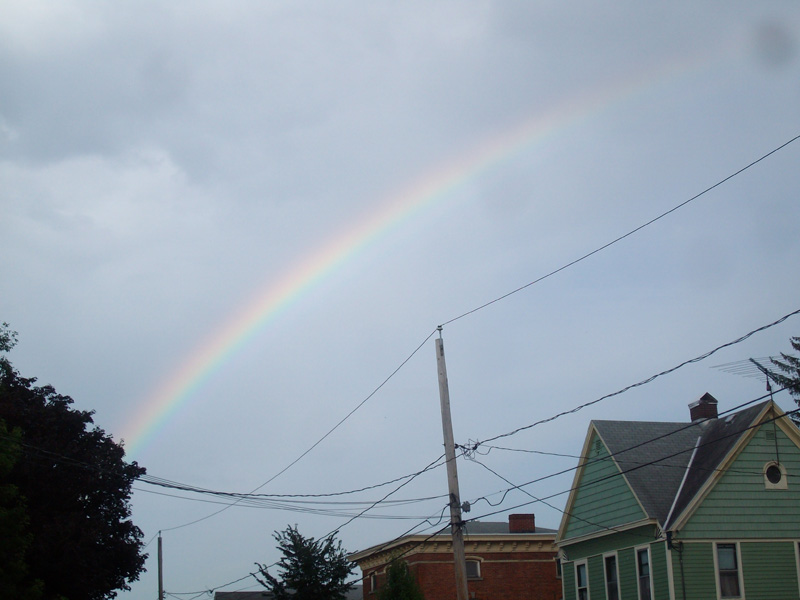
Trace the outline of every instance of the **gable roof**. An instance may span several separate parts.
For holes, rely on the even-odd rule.
[[[664,527],[669,529],[712,478],[716,476],[724,461],[751,429],[766,413],[768,409],[775,409],[780,416],[784,413],[771,401],[766,401],[723,418],[708,420],[702,424],[703,434],[697,443],[697,451],[687,472],[685,481],[675,500],[675,505]]]
[[[656,519],[660,524],[665,522],[687,467],[700,432],[700,426],[686,423],[611,421],[600,420],[592,423],[611,454],[648,517]]]
[[[779,418],[784,414],[772,401],[766,401],[721,418],[704,419],[689,423],[595,420],[591,422],[584,446],[585,455],[590,438],[595,432],[604,443],[631,491],[636,497],[648,518],[655,519],[663,531],[671,528],[714,481],[717,475],[751,430],[772,409]],[[585,458],[575,475],[578,482],[583,467],[591,461]],[[567,504],[568,510],[578,490],[573,487]],[[564,535],[568,517],[566,513],[559,534]],[[705,395],[710,399],[716,402],[710,395]]]

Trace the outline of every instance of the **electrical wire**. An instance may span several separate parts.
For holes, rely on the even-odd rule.
[[[685,206],[754,166],[800,138],[799,134],[709,187],[699,193],[624,234],[586,254],[558,268],[539,278],[444,322],[440,327],[454,322],[475,313],[536,284],[558,273],[571,267],[619,242]],[[430,333],[398,367],[365,398],[333,427],[292,462],[263,483],[252,490],[252,494],[273,481],[292,467],[314,449],[347,420],[385,385],[424,345],[434,334],[435,334],[436,329]],[[162,529],[169,531],[180,529],[209,519],[236,504],[236,502],[206,516],[177,526]]]
[[[267,480],[252,490],[251,494],[256,492],[273,481],[296,464],[313,450],[337,429],[391,380],[419,351],[436,332],[434,329],[392,372],[357,405],[319,439],[289,464]],[[201,518],[176,526],[168,528],[163,528],[162,531],[172,531],[183,528],[202,522],[215,516],[227,510],[238,502],[236,502]]]
[[[533,480],[527,482],[518,487],[523,487],[575,471],[583,466],[589,465],[599,461],[605,460],[605,458],[590,459],[587,457],[580,457],[582,461],[578,465],[539,477]],[[625,453],[630,452],[646,445],[666,438],[681,432],[696,425],[695,423],[688,423],[684,426],[661,435],[643,441],[623,449],[617,453],[609,456],[615,456]],[[742,409],[747,406],[766,399],[770,397],[769,393],[757,398],[750,400],[728,410],[718,413],[720,417]],[[470,502],[474,504],[481,500],[485,501],[491,506],[497,506],[504,502],[505,496],[510,492],[518,488],[511,488],[492,494],[503,493],[503,497],[498,503],[492,504],[487,497],[482,497]],[[647,464],[642,463],[637,467],[647,466]],[[708,421],[710,419],[704,419],[700,422]],[[685,451],[692,451],[694,447]],[[558,495],[565,493],[561,491]],[[662,457],[662,460],[669,457]]]
[[[587,486],[596,485],[639,469],[656,464],[679,455],[694,451],[695,446],[680,450],[668,455],[663,456],[658,459],[639,464],[606,476],[582,485]],[[698,448],[717,443],[730,437],[738,436],[745,432],[771,422],[800,413],[800,409],[795,409],[784,414],[744,428],[721,437],[696,446]],[[473,521],[500,513],[530,505],[538,501],[547,500],[574,491],[578,487],[572,487],[568,489],[554,493],[537,500],[533,500],[507,508],[491,512],[468,520]],[[512,487],[505,491],[504,497],[509,492],[551,477],[556,474],[551,474],[521,485]],[[557,473],[562,474],[583,467],[591,463],[581,463],[575,468]],[[491,506],[497,506],[504,501],[493,505],[485,496],[476,500],[472,504],[484,499]],[[621,454],[641,446],[643,444],[639,444],[616,453]],[[659,436],[643,443],[650,443],[656,439],[660,439],[666,436]],[[724,469],[716,469],[714,471],[728,472]],[[591,462],[599,460],[608,460],[608,456]],[[765,399],[769,395],[765,395],[758,400]],[[749,403],[759,401],[755,400]]]
[[[528,288],[581,262],[623,240],[685,206],[742,173],[799,139],[800,135],[796,136],[770,151],[697,194],[624,234],[568,263],[530,282],[442,323],[441,326],[447,325],[477,312]]]
[[[495,471],[474,458],[470,459],[513,486],[504,491],[503,498],[497,504],[492,504],[485,495],[470,503],[474,505],[481,500],[485,501],[491,506],[498,506],[503,503],[508,493],[514,490],[519,490],[531,497],[531,501],[487,513],[480,516],[464,520],[463,523],[473,522],[494,515],[530,505],[536,503],[542,503],[563,514],[571,514],[566,511],[559,509],[546,501],[573,491],[578,487],[571,487],[565,490],[554,493],[544,497],[537,497],[522,488],[555,476],[564,474],[599,461],[605,461],[636,449],[642,446],[675,434],[690,427],[696,427],[698,423],[690,423],[683,427],[675,430],[649,439],[614,453],[610,453],[605,457],[583,461],[578,466],[541,477],[520,485],[514,484]],[[659,464],[668,459],[694,450],[696,446],[691,446],[655,460],[641,463],[636,463],[631,468],[621,469],[617,472],[585,484],[586,487],[602,483],[612,478],[624,475],[638,469],[653,465],[666,466],[676,466]],[[785,418],[800,412],[800,408],[786,413],[780,417],[776,417],[762,423],[758,423],[708,442],[696,447],[702,447],[706,445],[717,443],[732,436],[738,436],[748,430],[759,427],[768,422],[774,421],[778,418]],[[415,542],[408,548],[393,559],[401,558],[448,528],[451,524],[447,524],[430,535],[423,540]],[[719,418],[748,406],[768,398],[770,394],[766,394],[757,398],[748,401],[719,414]],[[412,531],[422,524],[416,524],[412,528],[381,545],[375,552],[379,552],[405,537]],[[576,517],[583,521],[609,531],[618,531],[618,529],[589,521],[580,517]],[[329,537],[339,532],[341,526],[322,538]],[[356,515],[342,526],[344,526],[364,515]],[[710,471],[731,472],[731,469],[709,469]],[[387,497],[394,493],[409,482],[404,482],[401,486],[389,493]],[[447,505],[445,505],[439,516],[439,522],[443,517]],[[213,589],[219,589],[231,584],[226,584]],[[364,581],[363,576],[354,581]],[[642,534],[637,534],[648,539],[652,539]],[[248,576],[246,576],[232,583],[240,581]],[[462,456],[466,455],[462,447]],[[277,563],[273,563],[270,567],[277,565]],[[420,473],[425,472],[424,468]]]
[[[755,334],[775,326],[800,313],[799,308],[770,323],[753,330],[734,340],[721,345],[694,358],[686,360],[675,366],[660,372],[636,383],[627,386],[621,389],[552,416],[515,429],[509,432],[491,437],[473,444],[473,449],[489,442],[515,435],[521,432],[552,421],[567,415],[576,413],[583,409],[615,396],[622,394],[632,389],[648,384],[658,378],[676,371],[689,364],[700,362],[723,349],[740,343]]]

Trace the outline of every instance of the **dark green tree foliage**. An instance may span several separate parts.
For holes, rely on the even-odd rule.
[[[34,581],[29,577],[25,555],[32,539],[28,531],[28,517],[24,502],[16,486],[8,482],[9,476],[21,453],[19,442],[21,435],[19,431],[9,432],[4,422],[0,419],[0,598],[24,598],[30,600],[38,600],[41,596],[41,582]]]
[[[296,526],[289,526],[283,531],[273,533],[282,556],[277,565],[281,571],[277,579],[269,573],[267,566],[256,563],[261,577],[254,576],[262,585],[272,592],[277,600],[342,600],[354,584],[345,582],[353,572],[354,566],[347,558],[340,541],[336,540],[334,534],[320,540],[304,537],[298,531]]]
[[[142,552],[142,532],[131,522],[129,501],[131,484],[146,471],[135,463],[124,462],[124,449],[101,429],[93,426],[92,412],[71,409],[72,399],[57,393],[51,386],[37,387],[34,380],[21,377],[6,358],[0,359],[0,418],[10,431],[18,431],[18,445],[21,450],[9,472],[2,477],[1,484],[14,486],[24,501],[28,524],[27,528],[28,544],[25,559],[30,581],[41,581],[44,585],[43,600],[62,598],[73,600],[103,600],[116,597],[116,590],[130,589],[129,582],[136,580],[143,569],[146,556]],[[5,324],[0,329],[0,349],[8,350],[15,340]]]
[[[387,579],[385,585],[380,589],[379,596],[379,600],[424,600],[424,596],[413,573],[409,569],[407,563],[401,560],[395,560],[389,566],[387,570]]]
[[[781,353],[782,360],[772,360],[772,362],[781,373],[775,372],[770,373],[772,379],[781,386],[788,389],[794,397],[797,404],[800,405],[800,358],[783,353]],[[800,352],[800,337],[792,337],[790,342],[794,350]],[[792,418],[796,423],[800,423],[800,418],[796,413]]]

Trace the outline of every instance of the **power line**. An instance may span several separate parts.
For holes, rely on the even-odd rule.
[[[424,345],[436,332],[434,329],[392,372],[357,405],[319,439],[289,464],[267,480],[252,490],[251,494],[256,492],[273,481],[292,467],[313,450],[337,429],[346,421],[381,389],[415,356]],[[169,528],[163,528],[162,531],[171,531],[183,528],[209,519],[225,511],[232,506],[238,503],[235,502],[217,511],[206,516],[180,525]]]
[[[685,206],[769,157],[800,138],[800,134],[789,140],[692,197],[677,205],[645,223],[586,254],[562,266],[539,278],[444,322],[442,325],[447,325],[481,310],[542,281],[604,250],[654,223]],[[252,490],[252,494],[267,485],[292,467],[315,448],[346,421],[371,398],[400,370],[408,363],[434,334],[436,330],[430,333],[396,369],[368,395],[326,433],[293,461],[266,481]],[[186,527],[209,519],[236,504],[236,502],[204,517],[170,528],[164,528],[163,531],[170,531]]]
[[[262,499],[279,499],[289,502],[304,502],[300,498],[327,498],[354,494],[379,488],[406,479],[415,477],[418,473],[411,473],[384,482],[346,491],[310,494],[267,494],[245,493],[223,492],[199,487],[147,475],[142,476],[139,480],[146,484],[194,492],[202,494],[211,494],[246,499],[257,498]],[[445,463],[433,465],[435,469]],[[315,503],[326,503],[320,500]],[[336,502],[327,502],[331,504],[336,504]]]
[[[503,497],[498,503],[493,504],[485,497],[479,498],[472,502],[473,504],[482,499],[492,506],[499,506],[504,500],[506,495],[515,489],[523,487],[575,471],[583,465],[587,465],[604,460],[606,458],[590,459],[587,457],[577,457],[586,461],[575,466],[542,476],[513,488],[510,488],[503,491]],[[631,451],[649,444],[674,435],[694,426],[696,423],[688,423],[684,426],[661,435],[640,442],[634,445],[624,449],[615,454],[609,456],[613,456]],[[738,405],[726,411],[719,413],[720,417],[739,410],[747,406],[771,397],[772,396],[768,393],[757,398]],[[467,456],[471,449],[464,449],[464,452]],[[706,418],[701,421],[703,422],[710,420]],[[643,463],[637,466],[647,466]]]
[[[799,134],[784,143],[702,191],[659,215],[622,235],[562,266],[530,282],[500,296],[466,312],[448,320],[440,325],[447,325],[488,307],[575,265],[623,240],[685,206],[764,160],[800,138]]]
[[[474,450],[481,445],[500,439],[512,436],[542,424],[550,422],[567,415],[576,413],[581,410],[607,399],[624,393],[634,388],[648,384],[658,378],[671,373],[689,364],[699,362],[711,356],[720,350],[740,343],[756,333],[766,330],[785,321],[789,318],[800,313],[799,308],[770,323],[753,330],[734,340],[721,345],[696,357],[684,361],[677,365],[638,382],[627,386],[621,389],[552,416],[518,428],[506,433],[494,436],[482,441],[474,442],[470,448]]]
[[[489,471],[512,486],[504,491],[502,500],[493,505],[486,496],[479,497],[470,504],[474,504],[482,500],[486,501],[490,506],[498,506],[502,504],[508,493],[514,490],[519,490],[531,497],[531,501],[495,511],[476,517],[464,520],[470,522],[540,502],[563,514],[569,514],[546,501],[572,491],[574,487],[542,497],[536,497],[522,488],[559,475],[565,474],[599,461],[605,461],[636,449],[640,447],[670,436],[691,427],[696,427],[698,423],[688,423],[683,427],[641,442],[619,451],[600,458],[586,460],[574,467],[546,475],[517,486],[495,471],[474,458],[470,459]],[[614,477],[621,476],[638,469],[648,466],[655,465],[674,457],[694,450],[696,446],[692,446],[654,460],[635,464],[628,469],[621,469],[617,472],[588,483],[584,485],[596,485]],[[400,558],[410,552],[415,548],[443,532],[451,524],[447,524],[421,541],[416,542],[394,559]],[[766,394],[757,398],[748,401],[718,414],[721,417],[768,398],[770,394]],[[729,437],[740,435],[747,430],[762,426],[764,423],[759,423],[707,442],[697,447],[718,443]],[[405,532],[381,545],[375,552],[380,551],[406,536],[420,525],[421,523],[414,526]],[[609,531],[619,531],[614,528],[589,521],[580,517],[575,517],[586,522]],[[355,516],[345,523],[342,527],[363,516],[370,508],[366,508],[361,514]],[[786,413],[782,416],[771,419],[768,422],[800,412],[800,408]],[[409,482],[405,482],[381,500],[377,501],[375,505],[383,501]],[[213,589],[219,589],[240,581],[251,575],[249,575]],[[710,471],[725,472],[732,472],[732,469],[709,469]],[[337,534],[341,527],[340,527],[320,539]],[[440,515],[440,522],[446,508],[446,504]],[[677,465],[662,465],[658,466],[673,467]],[[421,475],[430,465],[420,472]],[[460,447],[464,456],[464,448]],[[277,563],[273,563],[270,567],[277,565]],[[183,593],[187,595],[196,592]],[[623,463],[632,461],[618,461]],[[578,456],[574,458],[584,458]],[[363,577],[358,579],[363,581]],[[703,419],[707,421],[711,419]]]
[[[607,456],[582,463],[576,467],[541,477],[526,483],[505,490],[503,500],[509,492],[549,478],[569,472],[595,462],[606,460],[611,457],[630,451],[641,446],[683,430],[684,428],[654,438]],[[637,464],[633,466],[590,482],[585,485],[594,485],[648,466],[655,465],[663,461],[694,450],[695,446],[680,450],[673,453],[648,462]],[[768,423],[800,413],[800,409],[795,409],[784,414],[744,428],[696,446],[699,448],[714,444],[731,437],[740,435],[746,431],[756,428]],[[578,488],[573,487],[535,500],[492,512],[467,520],[473,521],[500,513],[530,505],[538,501],[547,500],[570,492]],[[474,503],[484,499],[490,506],[497,506],[503,502],[492,505],[485,496],[475,499]],[[770,394],[767,394],[745,404],[750,404],[767,398]],[[728,472],[724,469],[711,469],[715,471]],[[687,427],[695,425],[690,423]]]

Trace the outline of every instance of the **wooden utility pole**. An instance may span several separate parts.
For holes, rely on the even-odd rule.
[[[158,600],[164,600],[163,579],[163,563],[162,542],[161,531],[159,531],[158,540]]]
[[[436,351],[441,410],[450,503],[451,529],[455,571],[457,600],[467,600],[468,594],[466,571],[466,565],[461,514],[461,504],[459,490],[454,441],[450,408],[449,391],[443,343],[441,335],[442,327],[438,326],[439,337],[436,341]]]

